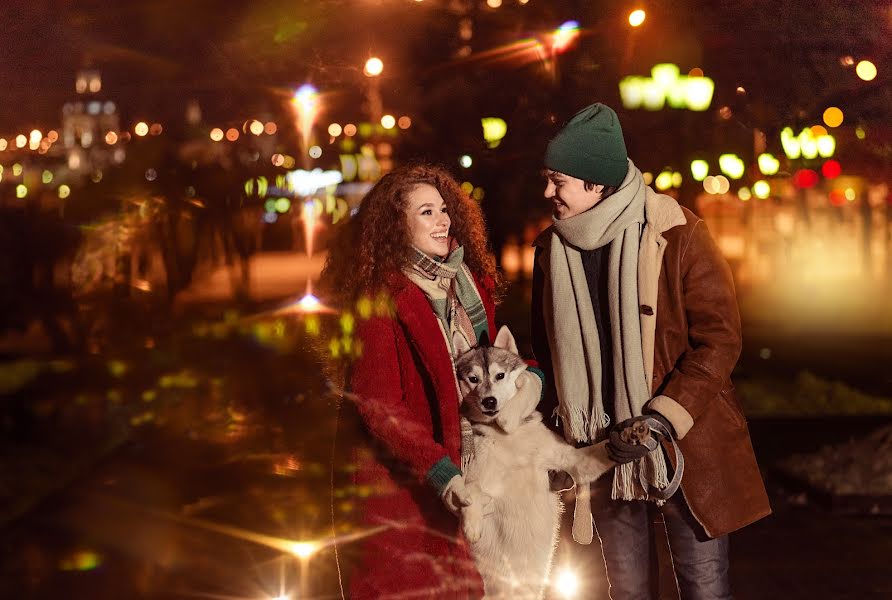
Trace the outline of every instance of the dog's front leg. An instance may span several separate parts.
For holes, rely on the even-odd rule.
[[[575,481],[577,490],[572,531],[573,538],[579,543],[589,545],[593,539],[593,523],[591,513],[590,484],[615,467],[616,463],[609,459],[606,447],[606,440],[593,445],[579,449],[575,449],[570,453],[571,463],[565,469]]]
[[[462,527],[465,537],[472,543],[479,541],[482,536],[485,516],[492,511],[492,498],[483,492],[477,483],[469,483],[466,488],[470,495],[471,503],[467,506],[463,507],[461,511]]]

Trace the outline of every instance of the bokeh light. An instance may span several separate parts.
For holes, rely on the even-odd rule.
[[[412,121],[410,117],[404,115],[398,119],[397,124],[400,129],[407,129],[411,127]]]
[[[148,134],[149,128],[148,124],[144,122],[138,122],[134,127],[134,133],[138,136],[142,137]]]
[[[752,192],[757,198],[762,199],[767,199],[771,193],[771,189],[770,185],[767,181],[763,180],[759,180],[754,183],[752,187]]]
[[[696,159],[691,162],[690,167],[693,178],[697,181],[703,181],[707,176],[709,172],[709,165],[706,160]]]
[[[856,66],[856,73],[860,79],[867,81],[871,81],[877,77],[877,67],[870,60],[861,60]]]
[[[250,132],[256,136],[259,136],[264,133],[264,124],[257,120],[253,120],[250,124],[249,128]]]
[[[113,145],[118,142],[118,137],[117,133],[113,131],[108,131],[105,136],[105,142],[109,145]]]
[[[226,133],[226,139],[231,142],[237,141],[240,136],[239,131],[235,128],[229,128]]]
[[[383,71],[383,62],[380,58],[376,57],[370,57],[366,62],[364,66],[364,73],[366,76],[373,77],[379,76]]]
[[[394,116],[388,114],[381,117],[381,125],[386,129],[390,129],[394,128],[396,124],[396,120]]]
[[[357,131],[357,126],[351,123],[347,123],[349,124],[345,125],[343,131],[345,136],[350,137],[356,135]]]
[[[837,107],[833,106],[826,109],[823,114],[823,122],[829,127],[834,128],[839,126],[843,123],[844,117],[843,111]]]
[[[738,196],[740,200],[745,202],[750,200],[752,196],[750,189],[746,187],[742,187],[738,192]]]
[[[629,24],[633,27],[637,27],[643,24],[646,18],[646,14],[644,10],[640,9],[636,9],[629,14],[628,19]]]
[[[472,166],[473,162],[472,158],[468,155],[462,155],[459,160],[459,164],[463,167],[465,168],[469,168]]]
[[[221,141],[224,136],[224,132],[219,128],[214,128],[210,131],[209,135],[211,140],[216,141]]]
[[[824,177],[828,179],[833,179],[837,177],[841,174],[841,166],[839,162],[835,160],[828,160],[822,165],[821,170]]]
[[[340,124],[336,123],[331,123],[328,128],[328,132],[330,136],[335,137],[340,136],[343,131],[343,129]]]

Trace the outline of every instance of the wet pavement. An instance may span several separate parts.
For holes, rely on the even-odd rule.
[[[338,568],[332,548],[323,548],[304,563],[285,551],[294,540],[331,533],[331,511],[338,521],[349,520],[351,497],[332,481],[327,467],[303,468],[287,455],[246,453],[208,443],[144,432],[5,527],[0,548],[0,598],[233,598],[270,599],[290,592],[292,598],[303,597],[340,598]],[[892,578],[887,567],[892,551],[892,516],[848,515],[826,508],[767,469],[766,474],[775,514],[732,535],[732,577],[737,599],[892,598]],[[781,456],[862,435],[881,423],[869,418],[837,420],[761,420],[750,423],[755,445],[762,464],[769,467]],[[586,583],[577,598],[606,598],[603,570],[594,547],[585,567]],[[339,556],[343,577],[350,568],[350,544],[341,544]],[[661,598],[676,598],[664,572]],[[578,546],[572,552],[581,561]]]

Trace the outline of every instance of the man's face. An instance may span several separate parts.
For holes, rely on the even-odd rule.
[[[597,204],[602,198],[604,186],[596,184],[588,191],[583,180],[552,170],[545,170],[547,182],[543,197],[553,202],[553,213],[555,218],[560,220],[569,218],[585,212]]]

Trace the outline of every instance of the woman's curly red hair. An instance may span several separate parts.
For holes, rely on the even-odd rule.
[[[411,240],[405,211],[407,195],[419,184],[428,184],[437,189],[444,200],[451,219],[450,234],[464,249],[464,261],[472,272],[491,279],[498,290],[501,280],[496,270],[494,257],[489,250],[484,218],[480,207],[462,191],[455,179],[444,168],[423,164],[411,164],[396,169],[382,177],[363,199],[357,213],[336,232],[329,247],[329,253],[321,278],[322,288],[335,300],[345,304],[351,303],[362,295],[377,292],[388,274],[401,272],[410,262]]]

